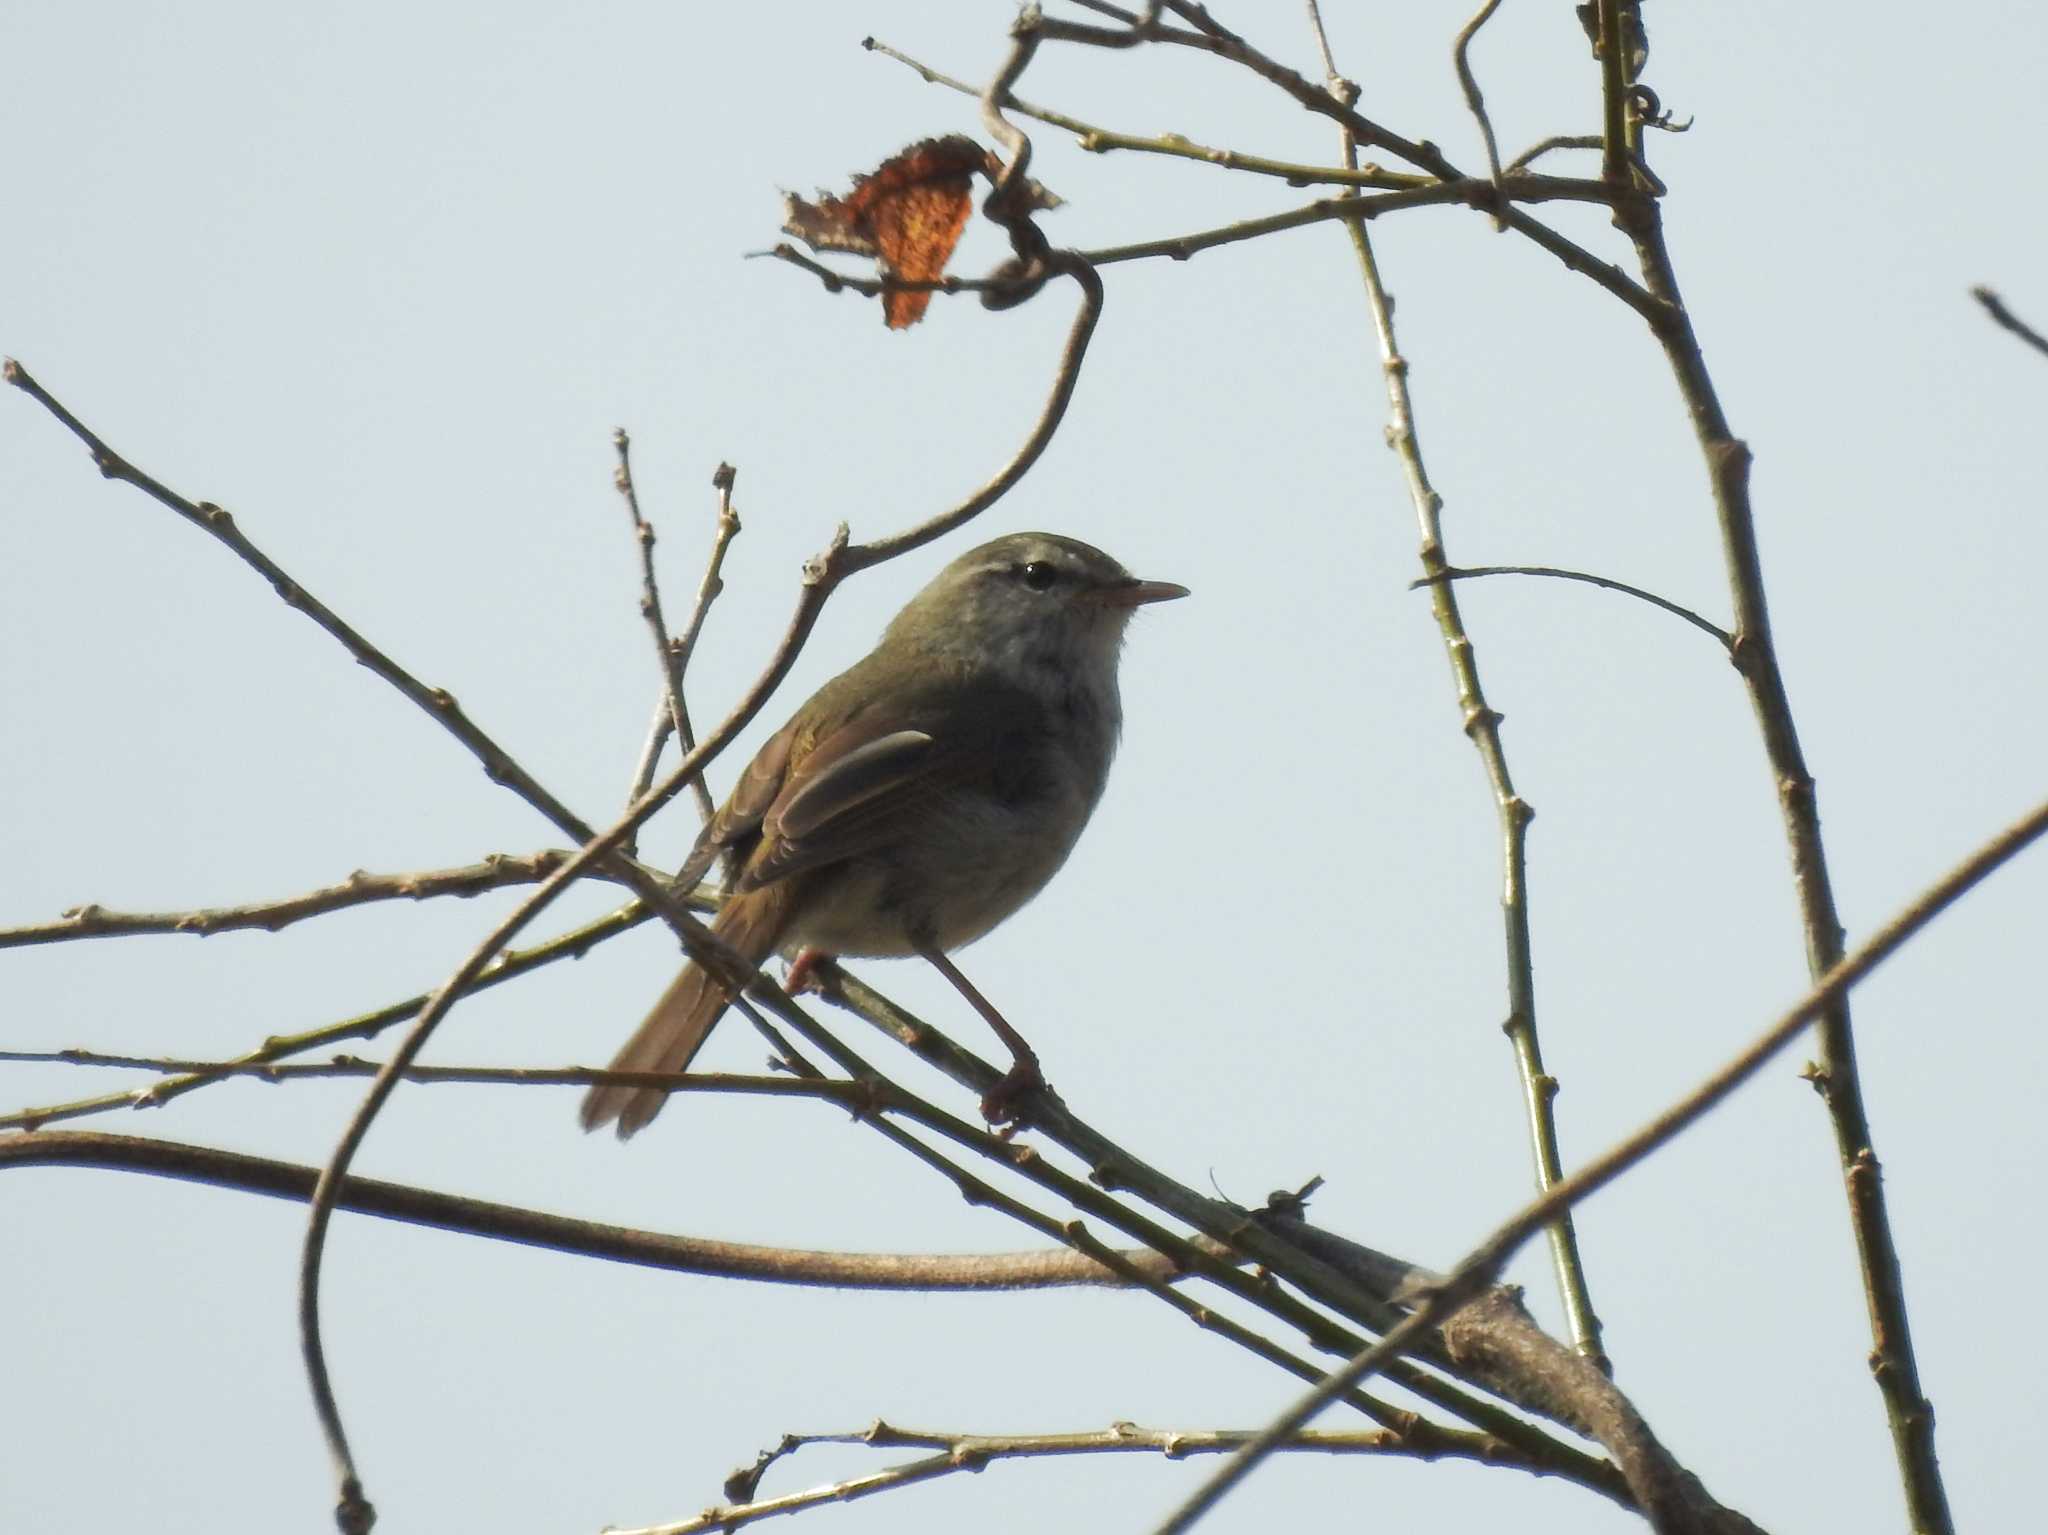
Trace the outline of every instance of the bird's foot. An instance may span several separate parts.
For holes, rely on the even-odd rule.
[[[1022,1101],[1048,1087],[1035,1058],[1023,1057],[1014,1061],[1006,1073],[981,1100],[980,1110],[985,1120],[1006,1139],[1028,1123],[1028,1106]]]
[[[835,956],[820,949],[807,946],[801,949],[788,967],[783,988],[790,996],[797,996],[807,991],[823,989],[817,973],[818,967],[831,961]]]

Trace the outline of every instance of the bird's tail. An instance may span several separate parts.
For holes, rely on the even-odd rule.
[[[692,962],[679,974],[611,1064],[611,1070],[642,1072],[683,1072],[698,1052],[731,999],[711,973]],[[792,903],[794,881],[783,881],[728,899],[710,929],[750,966],[757,966],[779,947]],[[663,1089],[600,1084],[586,1093],[580,1114],[586,1132],[616,1121],[618,1137],[626,1140],[652,1120],[669,1098]]]

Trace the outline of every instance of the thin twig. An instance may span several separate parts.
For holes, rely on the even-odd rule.
[[[1485,0],[1481,7],[1458,33],[1454,45],[1454,67],[1467,105],[1479,126],[1492,182],[1498,188],[1502,185],[1503,175],[1496,138],[1479,84],[1470,64],[1469,51],[1476,34],[1492,17],[1499,7],[1500,0]],[[1496,227],[1506,227],[1498,221]]]
[[[1150,137],[1128,134],[1095,125],[1012,94],[1004,100],[1007,109],[1074,134],[1079,148],[1091,153],[1129,151],[1183,158],[1282,180],[1293,186],[1325,184],[1397,189],[1431,184],[1436,178],[1412,172],[1390,171],[1372,164],[1357,169],[1286,161],[1203,145],[1173,132]],[[875,37],[863,38],[862,47],[903,64],[929,83],[975,96],[980,89],[931,67]],[[1584,183],[1593,190],[1588,200],[1604,200],[1605,192],[1600,183]]]
[[[710,606],[723,591],[722,566],[728,546],[741,530],[740,520],[731,502],[737,471],[732,465],[721,462],[711,478],[720,500],[712,548],[685,629],[669,640],[666,649],[677,695],[683,695],[687,671]],[[652,785],[661,750],[676,725],[665,696],[657,704],[629,791],[628,803],[636,799]],[[701,778],[693,787],[702,821],[708,821],[715,810],[711,793]],[[695,739],[686,728],[680,739],[684,752],[695,749]],[[689,725],[685,712],[682,723]]]
[[[1338,91],[1343,80],[1338,70],[1318,0],[1306,0],[1306,7],[1311,33],[1316,44],[1324,67],[1326,87],[1334,92]]]
[[[1564,1174],[1553,1106],[1558,1084],[1545,1068],[1538,1034],[1527,869],[1527,832],[1535,812],[1515,788],[1500,731],[1502,716],[1488,704],[1479,673],[1476,652],[1451,585],[1440,578],[1451,568],[1444,550],[1441,495],[1433,488],[1420,448],[1405,359],[1395,338],[1393,310],[1365,224],[1357,221],[1346,225],[1360,268],[1379,351],[1388,405],[1387,442],[1399,458],[1420,533],[1419,557],[1431,591],[1431,605],[1452,670],[1464,730],[1482,759],[1494,802],[1501,844],[1507,1016],[1502,1026],[1511,1044],[1521,1086],[1539,1192],[1557,1184]],[[1567,1215],[1549,1233],[1552,1263],[1573,1346],[1602,1369],[1608,1368],[1574,1225]],[[1347,163],[1354,161],[1358,150],[1347,126],[1341,147]],[[1332,89],[1340,94],[1357,89],[1340,79]]]
[[[491,780],[517,793],[569,836],[582,843],[594,835],[590,828],[545,790],[480,727],[470,720],[448,690],[426,686],[397,664],[309,592],[240,531],[230,513],[213,503],[189,501],[126,461],[40,385],[17,360],[9,358],[0,367],[0,377],[31,396],[86,446],[101,474],[134,486],[229,548],[240,559],[264,578],[286,605],[302,613],[342,644],[349,654],[433,718],[476,757]]]
[[[1409,583],[1410,591],[1442,583],[1496,575],[1517,575],[1552,578],[1583,583],[1635,597],[1682,619],[1715,638],[1725,648],[1732,648],[1733,636],[1694,611],[1645,589],[1620,581],[1585,572],[1549,566],[1509,565],[1473,567],[1447,566],[1438,573],[1421,577]]]
[[[629,435],[623,427],[615,429],[612,436],[617,462],[613,481],[628,509],[639,550],[642,580],[640,611],[651,632],[662,677],[666,713],[672,729],[685,752],[693,750],[696,744],[688,713],[679,645],[672,640],[664,616],[654,558],[656,531],[643,514],[631,468]],[[702,820],[709,820],[715,809],[707,786],[700,777],[692,786]],[[645,792],[646,784],[636,784],[628,802]],[[633,844],[629,841],[623,850],[631,852]]]
[[[1523,1208],[1470,1253],[1435,1290],[1428,1292],[1414,1314],[1285,1411],[1157,1528],[1157,1535],[1180,1535],[1274,1449],[1307,1424],[1337,1393],[1354,1388],[1496,1280],[1518,1249],[1565,1212],[1634,1167],[1699,1120],[1797,1038],[1861,980],[1969,890],[2048,831],[2048,803],[2042,804],[1968,857],[1862,945],[1841,960],[1794,1006],[1726,1065],[1646,1125]]]
[[[67,910],[54,922],[0,929],[0,949],[81,939],[150,934],[206,935],[250,928],[273,933],[298,921],[370,903],[398,900],[417,901],[446,896],[468,898],[501,888],[537,882],[570,856],[566,851],[550,849],[526,855],[492,854],[473,865],[413,873],[371,874],[359,869],[337,884],[273,901],[225,907],[155,913],[121,912],[92,903]]]
[[[1243,38],[1216,23],[1202,7],[1183,0],[1168,0],[1168,8],[1195,25],[1192,30],[1160,27],[1153,32],[1158,41],[1210,54],[1238,64],[1273,84],[1310,111],[1329,117],[1350,130],[1358,143],[1387,151],[1443,180],[1458,179],[1459,173],[1432,142],[1412,142],[1357,112],[1352,105],[1339,102],[1303,76],[1253,47]]]
[[[1993,289],[1983,286],[1975,286],[1970,292],[1994,322],[2019,337],[2027,344],[2048,355],[2048,339],[2016,316]]]
[[[1247,1432],[1224,1430],[1149,1430],[1127,1422],[1091,1433],[1032,1435],[982,1435],[946,1434],[900,1429],[879,1421],[860,1433],[789,1435],[778,1447],[728,1481],[728,1497],[742,1492],[747,1501],[722,1504],[679,1522],[615,1531],[612,1535],[682,1535],[734,1529],[765,1518],[831,1503],[842,1503],[964,1472],[977,1472],[996,1460],[1108,1453],[1147,1453],[1172,1459],[1231,1451],[1251,1438]],[[840,1481],[766,1499],[752,1496],[761,1474],[778,1459],[813,1444],[864,1444],[874,1447],[932,1447],[937,1451],[928,1457]],[[1459,1456],[1487,1461],[1491,1451],[1477,1442],[1466,1448],[1420,1449],[1385,1429],[1344,1433],[1303,1433],[1282,1447],[1283,1451],[1328,1454],[1382,1454],[1430,1459]]]
[[[1599,150],[1603,142],[1599,135],[1553,135],[1544,138],[1509,162],[1505,168],[1506,173],[1511,174],[1525,170],[1536,160],[1546,154],[1567,149]]]

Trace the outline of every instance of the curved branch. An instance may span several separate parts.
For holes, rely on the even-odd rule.
[[[568,1254],[683,1273],[794,1285],[889,1291],[994,1291],[1081,1286],[1125,1288],[1137,1282],[1126,1269],[1168,1284],[1184,1276],[1164,1256],[1142,1248],[1120,1253],[1115,1267],[1064,1249],[984,1255],[888,1254],[816,1251],[659,1234],[375,1179],[350,1176],[340,1183],[336,1206],[356,1213]],[[124,1135],[56,1131],[0,1138],[0,1167],[79,1166],[136,1172],[301,1202],[311,1199],[319,1168],[203,1146]],[[824,1097],[857,1106],[865,1091],[857,1083],[754,1079],[755,1090],[789,1096]]]
[[[1481,7],[1457,34],[1453,52],[1454,68],[1467,105],[1480,129],[1492,181],[1498,187],[1504,177],[1496,138],[1480,87],[1470,64],[1469,50],[1476,35],[1497,11],[1501,0],[1485,0]]]
[[[1521,575],[1552,578],[1583,583],[1635,597],[1682,619],[1712,636],[1726,649],[1733,650],[1733,636],[1692,610],[1640,587],[1590,573],[1549,566],[1502,565],[1477,567],[1449,567],[1409,582],[1409,590],[1478,577],[1501,575]]]

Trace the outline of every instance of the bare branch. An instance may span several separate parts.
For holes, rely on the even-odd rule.
[[[1480,129],[1492,181],[1497,188],[1502,183],[1503,173],[1495,135],[1479,84],[1470,64],[1469,53],[1471,45],[1478,32],[1497,11],[1501,0],[1485,0],[1481,7],[1458,33],[1454,45],[1454,67],[1467,105]]]
[[[1109,1453],[1154,1453],[1171,1459],[1232,1451],[1251,1438],[1248,1432],[1228,1430],[1149,1430],[1127,1422],[1096,1432],[1035,1435],[970,1435],[901,1429],[880,1421],[858,1433],[791,1435],[727,1481],[727,1495],[747,1500],[723,1504],[679,1522],[619,1531],[614,1535],[691,1535],[695,1532],[734,1529],[768,1517],[831,1503],[841,1503],[963,1472],[977,1472],[997,1460]],[[933,1455],[877,1472],[768,1499],[755,1499],[760,1476],[779,1459],[815,1444],[864,1444],[878,1448],[932,1448]],[[1494,1465],[1497,1445],[1474,1435],[1457,1446],[1418,1448],[1387,1429],[1340,1433],[1311,1432],[1298,1435],[1280,1448],[1293,1453],[1398,1455],[1430,1460],[1446,1457],[1470,1458]]]
[[[710,606],[723,591],[722,566],[728,546],[742,529],[731,499],[737,472],[732,465],[721,462],[711,480],[718,493],[719,507],[712,548],[684,631],[670,639],[665,649],[672,662],[676,692],[682,695],[683,683]],[[651,786],[661,750],[676,723],[664,696],[657,704],[628,795],[629,804]],[[713,799],[701,776],[694,787],[701,819],[708,820],[714,810]],[[685,752],[695,749],[695,737],[686,731],[680,739]]]
[[[462,711],[452,693],[422,684],[305,589],[240,531],[231,515],[215,504],[190,502],[125,460],[44,389],[17,360],[6,358],[0,376],[38,402],[85,445],[103,476],[130,484],[219,541],[264,578],[286,605],[299,611],[340,642],[357,661],[383,679],[460,741],[482,763],[487,777],[518,794],[571,837],[586,842],[594,832],[552,796]]]
[[[615,428],[612,438],[617,460],[614,482],[628,509],[640,554],[642,581],[640,611],[652,634],[661,672],[667,718],[685,753],[696,745],[683,688],[683,655],[678,640],[672,640],[664,617],[654,560],[655,530],[642,513],[631,468],[629,435],[624,428]],[[716,808],[701,776],[691,785],[703,820],[708,820]],[[723,538],[714,541],[714,562],[723,555]],[[638,782],[628,800],[637,799],[647,785]],[[650,781],[654,761],[649,757]]]
[[[497,889],[538,882],[570,856],[566,851],[550,849],[526,855],[490,854],[477,864],[440,870],[377,875],[357,870],[340,883],[274,901],[226,907],[157,913],[133,913],[110,910],[94,903],[67,910],[54,922],[0,930],[0,949],[81,939],[146,934],[190,934],[198,936],[251,928],[274,933],[292,923],[361,905],[392,900],[418,901],[446,896],[468,898]]]
[[[1155,30],[1156,40],[1203,52],[1237,63],[1280,89],[1309,111],[1328,117],[1351,132],[1359,144],[1387,151],[1443,180],[1458,179],[1459,173],[1432,142],[1411,142],[1367,118],[1287,66],[1283,66],[1213,20],[1203,7],[1180,0],[1168,0],[1167,8],[1195,25],[1193,31],[1162,27]]]
[[[1731,429],[1687,310],[1664,234],[1660,205],[1646,183],[1634,73],[1641,56],[1629,38],[1633,9],[1618,0],[1597,0],[1596,50],[1601,62],[1606,133],[1604,172],[1616,193],[1616,222],[1632,240],[1645,283],[1664,313],[1651,327],[1678,385],[1703,456],[1717,516],[1732,599],[1734,665],[1748,688],[1781,812],[1801,915],[1809,974],[1832,975],[1843,956],[1843,930],[1828,868],[1814,779],[1805,759],[1772,632],[1749,487],[1750,449]],[[1845,997],[1830,1004],[1821,1018],[1816,1083],[1828,1112],[1857,1249],[1871,1332],[1870,1369],[1883,1402],[1912,1527],[1926,1535],[1945,1535],[1954,1525],[1934,1448],[1934,1411],[1921,1387],[1899,1255],[1890,1224],[1886,1191],[1864,1102],[1850,1010]]]
[[[1074,134],[1080,148],[1091,153],[1131,151],[1195,160],[1225,168],[1280,179],[1294,186],[1325,184],[1399,189],[1431,184],[1436,178],[1410,172],[1389,171],[1375,165],[1356,168],[1289,162],[1199,144],[1175,132],[1148,137],[1111,130],[1011,95],[1004,101],[1007,109]],[[863,38],[862,47],[904,64],[928,82],[969,95],[978,95],[978,88],[928,66],[913,57],[873,37]],[[1588,200],[1605,200],[1605,189],[1597,182],[1585,183],[1592,191]]]
[[[1002,1291],[1080,1286],[1121,1288],[1133,1283],[1129,1270],[1169,1283],[1179,1275],[1167,1259],[1142,1248],[1119,1254],[1115,1269],[1067,1249],[978,1255],[824,1252],[651,1233],[411,1186],[353,1176],[342,1181],[336,1204],[357,1213],[569,1254],[684,1273],[784,1284],[889,1291]],[[303,1202],[310,1198],[319,1168],[162,1139],[77,1132],[46,1132],[0,1138],[0,1167],[87,1166],[137,1172]],[[746,1078],[747,1090],[763,1094],[816,1097],[858,1106],[866,1091],[859,1083]],[[556,1073],[565,1080],[588,1081],[604,1073]],[[423,1079],[448,1079],[448,1072],[437,1070]],[[733,1091],[741,1078],[716,1085]]]
[[[1602,147],[1602,139],[1596,135],[1552,135],[1541,140],[1508,163],[1504,170],[1510,174],[1524,170],[1536,160],[1546,154],[1566,149],[1597,150]]]

